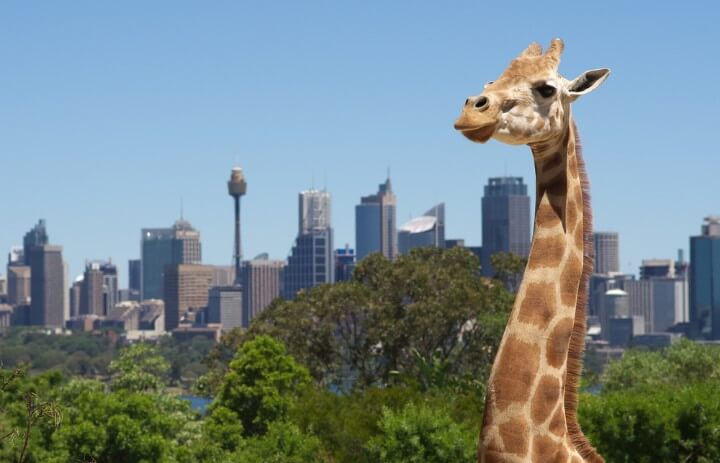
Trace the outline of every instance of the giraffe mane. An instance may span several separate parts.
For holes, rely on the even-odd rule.
[[[565,394],[564,398],[566,422],[569,437],[575,448],[588,463],[601,463],[605,461],[597,452],[582,431],[577,419],[578,399],[578,390],[582,369],[585,344],[588,291],[589,280],[592,272],[594,259],[594,250],[592,240],[592,216],[590,192],[590,185],[582,153],[582,147],[577,127],[573,119],[571,120],[575,141],[575,152],[582,190],[583,204],[583,268],[578,291],[573,329],[570,338],[567,362]]]

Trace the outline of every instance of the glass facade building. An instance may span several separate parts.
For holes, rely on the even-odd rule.
[[[398,234],[398,246],[401,254],[407,254],[410,250],[414,248],[430,246],[441,247],[445,247],[445,214],[444,203],[440,203],[429,210],[419,217],[411,219],[400,228]]]
[[[690,237],[690,312],[691,334],[697,338],[715,340],[720,340],[720,217],[708,217],[702,228],[702,235]]]
[[[397,202],[389,177],[384,184],[380,184],[376,194],[362,197],[360,204],[356,205],[355,211],[356,237],[356,257],[358,262],[370,253],[379,252],[389,259],[393,259],[397,255],[398,249],[396,223],[396,212]]]
[[[484,195],[482,199],[482,254],[481,258],[482,274],[486,276],[492,276],[494,272],[490,263],[491,256],[499,252],[510,252],[527,258],[529,254],[531,238],[530,223],[530,198],[527,193],[527,186],[523,182],[522,177],[498,177],[489,179],[488,183],[484,188]]]
[[[334,282],[334,258],[333,231],[330,225],[331,211],[330,195],[327,191],[309,190],[300,193],[299,202],[299,226],[298,235],[290,254],[283,278],[283,296],[287,299],[293,299],[300,290],[309,288],[321,284]]]

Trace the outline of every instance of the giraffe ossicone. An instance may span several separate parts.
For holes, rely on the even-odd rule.
[[[480,439],[478,460],[482,463],[517,462],[599,463],[604,461],[583,434],[577,421],[577,389],[582,366],[582,354],[584,347],[588,280],[592,269],[592,224],[588,181],[580,149],[578,134],[570,110],[570,104],[598,87],[609,75],[609,69],[592,69],[569,81],[557,72],[564,45],[560,39],[554,39],[544,54],[540,45],[535,42],[514,59],[499,78],[486,84],[482,93],[468,98],[454,127],[472,141],[484,143],[492,138],[511,145],[527,144],[531,148],[536,174],[536,199],[533,238],[527,266],[491,372]]]

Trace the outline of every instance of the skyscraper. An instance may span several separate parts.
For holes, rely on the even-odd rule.
[[[348,244],[346,247],[335,250],[335,282],[347,281],[351,279],[353,271],[357,264],[356,257],[354,250],[350,248]]]
[[[135,295],[139,301],[140,296],[140,292],[142,284],[142,261],[139,259],[132,259],[128,261],[128,286],[131,295]]]
[[[407,254],[413,248],[429,246],[440,247],[444,247],[445,243],[445,220],[444,203],[440,203],[429,210],[419,217],[411,219],[400,228],[398,234],[398,243],[400,254]]]
[[[192,227],[188,221],[180,219],[170,228],[142,229],[141,234],[142,287],[141,294],[141,299],[163,299],[163,277],[165,266],[169,264],[199,264],[201,260],[201,250],[200,233]]]
[[[481,258],[482,274],[486,276],[491,276],[495,273],[491,265],[491,256],[499,252],[510,252],[527,258],[530,250],[530,199],[527,193],[527,187],[523,182],[522,177],[498,177],[489,179],[488,183],[484,188],[484,195],[482,199],[482,254]]]
[[[720,339],[720,216],[706,217],[702,228],[701,235],[690,237],[690,288],[689,292],[691,333],[694,337],[715,340]]]
[[[170,331],[178,326],[181,321],[194,322],[194,315],[200,310],[208,306],[208,297],[213,278],[213,266],[194,264],[170,264],[165,267],[164,282],[165,324],[165,330]]]
[[[103,275],[99,267],[99,262],[91,262],[86,264],[86,267],[80,289],[80,296],[79,315],[90,315],[105,316],[103,301]]]
[[[18,305],[28,305],[31,297],[31,267],[26,265],[11,265],[7,267],[7,300],[9,305],[17,306]]]
[[[370,253],[379,252],[389,259],[393,259],[397,255],[398,251],[396,224],[396,207],[397,203],[396,196],[392,190],[389,176],[385,183],[379,185],[378,192],[372,195],[362,197],[360,204],[356,205],[355,211],[356,235],[356,257],[358,262]]]
[[[24,261],[26,265],[30,265],[30,259],[31,249],[36,246],[40,246],[48,244],[48,236],[44,219],[40,219],[36,225],[29,231],[25,235],[23,241],[23,251]]]
[[[607,274],[620,271],[619,258],[619,236],[617,232],[593,232],[593,242],[595,258],[594,261],[594,273],[599,274]]]
[[[288,260],[288,264],[284,274],[284,298],[293,299],[299,290],[334,281],[333,231],[331,225],[330,195],[327,191],[309,190],[299,194],[299,229],[297,237]]]
[[[30,323],[34,325],[40,325],[52,327],[63,327],[66,310],[64,306],[66,300],[64,283],[65,279],[61,246],[47,245],[32,246],[29,250],[29,254],[31,265],[31,300]]]
[[[283,273],[287,264],[285,261],[275,260],[270,260],[268,254],[262,254],[244,263],[242,285],[244,293],[243,306],[243,315],[242,320],[243,326],[247,327],[254,317],[264,310],[273,300],[281,296],[281,290],[283,278]]]

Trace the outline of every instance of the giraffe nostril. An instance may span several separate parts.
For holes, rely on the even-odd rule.
[[[484,96],[479,96],[474,105],[475,108],[482,109],[487,106],[488,102],[488,98]]]
[[[470,99],[468,97],[465,101],[465,106],[466,106],[470,103]]]

